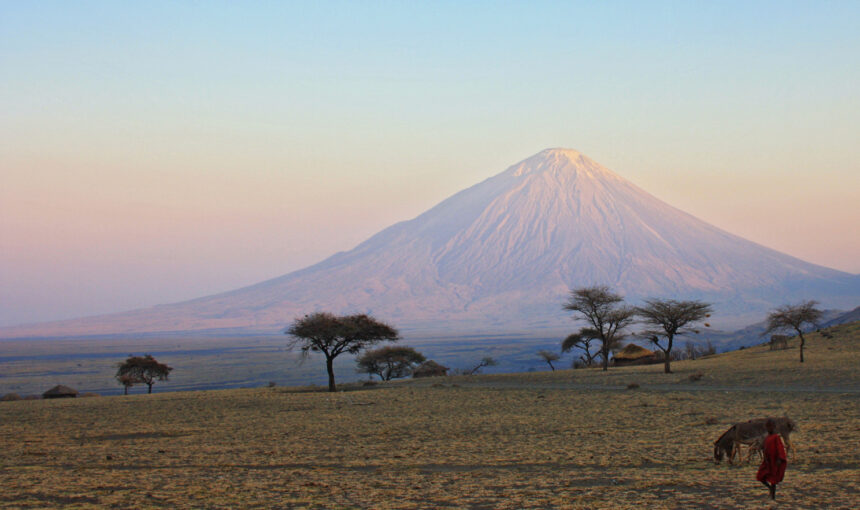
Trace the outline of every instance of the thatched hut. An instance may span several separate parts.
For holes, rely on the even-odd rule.
[[[787,343],[790,337],[787,335],[772,335],[769,342],[770,350],[785,349],[789,348]]]
[[[78,395],[78,391],[66,386],[62,385],[58,385],[43,393],[43,398],[47,399],[58,398],[76,398]]]
[[[427,377],[446,376],[447,374],[448,368],[441,365],[432,360],[428,360],[423,363],[414,369],[412,374],[413,378]]]
[[[613,355],[613,363],[617,366],[640,365],[658,363],[659,361],[655,352],[641,346],[631,343]]]

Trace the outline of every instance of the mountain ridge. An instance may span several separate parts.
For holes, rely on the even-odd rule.
[[[860,277],[803,261],[724,231],[660,200],[574,149],[549,148],[521,161],[502,172],[453,195],[413,219],[393,224],[348,251],[340,252],[306,268],[235,290],[174,304],[92,318],[75,319],[40,325],[3,328],[0,336],[78,331],[93,334],[220,329],[275,330],[299,315],[319,310],[373,313],[404,328],[497,331],[568,328],[569,320],[560,307],[570,287],[606,283],[633,299],[660,296],[706,299],[715,303],[718,315],[745,312],[761,314],[790,295],[805,294],[797,298],[820,298],[830,307],[853,308],[860,299]]]

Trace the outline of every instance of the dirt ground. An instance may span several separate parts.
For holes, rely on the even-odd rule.
[[[289,393],[276,389],[240,390],[55,401],[11,402],[2,407],[1,505],[10,508],[76,507],[321,508],[588,508],[736,508],[767,507],[766,490],[754,480],[755,465],[713,465],[711,443],[731,422],[758,416],[788,414],[799,423],[794,439],[799,451],[778,494],[781,508],[856,508],[860,499],[860,455],[854,445],[860,444],[858,394],[699,392],[468,388],[449,385],[421,388],[400,387],[343,393]]]
[[[784,387],[760,391],[754,384],[722,390],[729,378],[716,372],[735,369],[743,374],[744,358],[678,363],[676,374],[664,375],[650,367],[629,367],[607,374],[583,371],[407,381],[334,394],[273,388],[0,403],[0,508],[159,508],[460,508],[483,509],[554,508],[860,508],[860,392],[854,390],[857,376],[846,375],[836,387],[815,388],[805,378],[818,376],[816,363],[826,363],[827,343],[821,342],[808,352],[808,364],[782,376]],[[792,438],[798,451],[778,492],[777,506],[769,503],[766,489],[754,480],[756,464],[714,465],[712,442],[734,422],[770,415],[789,415],[799,424]],[[615,383],[600,387],[600,381],[642,381],[640,389],[615,389]],[[759,358],[792,360],[791,353],[750,354]],[[681,382],[704,366],[704,377],[694,384]],[[767,388],[777,383],[759,375]]]

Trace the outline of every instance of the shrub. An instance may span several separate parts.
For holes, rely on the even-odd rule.
[[[22,400],[22,397],[16,393],[9,393],[0,397],[0,401],[17,401]]]

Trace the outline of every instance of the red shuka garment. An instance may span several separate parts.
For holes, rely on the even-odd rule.
[[[760,466],[756,477],[758,481],[765,481],[771,484],[775,484],[779,483],[783,480],[787,464],[785,450],[781,439],[778,434],[771,434],[766,438],[763,449],[763,460]]]

